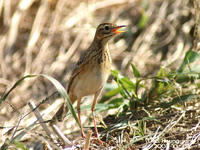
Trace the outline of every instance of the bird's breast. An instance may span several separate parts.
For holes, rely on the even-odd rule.
[[[107,80],[110,73],[111,63],[110,55],[102,53],[98,55],[94,55],[90,57],[91,59],[87,61],[84,61],[88,64],[83,65],[79,74],[77,78],[77,81],[75,87],[75,91],[78,91],[82,96],[91,95],[95,93],[101,88],[104,86]]]

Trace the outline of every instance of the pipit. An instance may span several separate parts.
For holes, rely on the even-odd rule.
[[[90,47],[85,51],[76,64],[72,72],[72,76],[70,77],[69,82],[67,88],[67,92],[70,100],[72,104],[77,100],[77,110],[80,123],[81,123],[81,120],[80,116],[81,108],[80,110],[81,99],[85,96],[90,95],[94,95],[94,97],[91,110],[92,110],[94,124],[95,128],[95,132],[94,136],[98,139],[98,133],[95,120],[95,116],[94,112],[96,103],[99,96],[106,82],[110,72],[111,64],[111,60],[110,53],[108,47],[108,41],[117,34],[125,32],[126,31],[119,31],[120,28],[125,27],[125,25],[119,26],[115,24],[111,23],[101,23],[97,28],[95,36],[93,41]],[[53,121],[57,120],[61,122],[64,118],[65,117],[67,112],[68,112],[68,107],[64,108],[64,102],[63,104],[57,112],[52,119],[52,121]],[[81,135],[85,138],[83,130],[81,125]]]

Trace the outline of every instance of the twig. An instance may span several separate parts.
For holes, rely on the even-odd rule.
[[[56,91],[53,93],[48,97],[46,97],[43,101],[42,99],[42,103],[41,101],[37,106],[24,116],[23,115],[22,119],[29,115],[30,113],[36,109],[42,104],[44,103],[51,97],[55,94],[59,92],[57,91]],[[49,121],[44,121],[46,123]]]
[[[51,126],[54,132],[59,138],[66,147],[71,146],[72,146],[71,141],[70,143],[69,139],[67,139],[57,126],[54,124]]]
[[[44,130],[49,137],[51,137],[51,139],[55,142],[53,143],[58,143],[55,139],[55,137],[54,136],[48,128],[46,124],[45,124],[43,119],[38,110],[34,108],[36,108],[36,107],[33,101],[30,101],[28,104],[31,109],[34,109],[34,111],[33,111],[36,117],[39,121]]]
[[[85,145],[85,150],[88,150],[89,148],[91,138],[92,132],[92,130],[88,130],[87,139]]]

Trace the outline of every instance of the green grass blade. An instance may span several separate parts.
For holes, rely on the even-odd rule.
[[[5,100],[12,90],[14,90],[23,80],[27,78],[31,78],[36,76],[38,75],[28,75],[26,76],[25,76],[18,80],[9,91],[5,94],[3,94],[0,100],[0,107],[2,103],[4,100],[5,102]]]
[[[117,88],[112,90],[108,92],[103,96],[99,102],[100,103],[104,103],[105,102],[119,93],[119,91],[118,86]]]
[[[76,121],[80,128],[81,128],[81,125],[77,116],[74,109],[68,96],[64,87],[55,79],[47,75],[41,74],[40,75],[46,78],[51,81],[54,85],[65,101],[66,104],[68,108],[72,114],[73,117]]]
[[[120,93],[123,98],[127,99],[127,96],[121,85],[120,86],[119,78],[117,78],[118,89]]]
[[[160,106],[162,108],[166,108],[170,107],[175,104],[183,102],[186,102],[190,100],[199,98],[200,97],[196,94],[190,94],[188,95],[184,95],[177,97],[173,98],[173,100],[171,102],[167,103],[161,103]]]
[[[180,73],[183,72],[183,71],[188,63],[191,63],[195,61],[200,58],[200,54],[196,52],[190,50],[186,52],[185,55],[184,59],[181,65],[177,71],[178,72]]]
[[[57,80],[47,75],[41,74],[37,74],[39,75],[28,75],[23,77],[19,79],[7,93],[3,94],[0,100],[0,107],[3,101],[5,101],[5,100],[12,90],[14,90],[24,79],[29,78],[35,77],[38,76],[42,76],[46,78],[53,83],[53,84],[61,95],[65,101],[67,105],[67,106],[72,114],[72,115],[78,124],[80,128],[81,126],[81,125],[78,118],[72,105],[70,99],[69,99],[65,89],[64,88]]]
[[[140,77],[140,73],[139,72],[133,64],[131,62],[131,66],[133,70],[134,75],[136,78]]]

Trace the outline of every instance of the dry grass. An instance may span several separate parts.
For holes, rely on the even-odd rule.
[[[110,42],[109,46],[113,62],[113,68],[118,70],[124,75],[134,79],[131,71],[130,62],[134,64],[141,74],[142,78],[156,75],[161,66],[165,67],[170,70],[176,70],[180,65],[186,52],[191,49],[197,51],[199,38],[194,36],[195,25],[198,21],[199,14],[198,10],[195,16],[194,2],[191,0],[159,0],[155,1],[117,0],[92,1],[68,0],[4,0],[0,2],[0,90],[0,95],[11,88],[17,80],[26,75],[31,74],[44,74],[52,76],[59,81],[65,86],[69,78],[71,70],[83,51],[87,49],[93,39],[96,28],[101,22],[113,22],[120,25],[127,25],[127,33],[118,36]],[[38,104],[44,99],[53,93],[55,89],[52,84],[43,78],[39,77],[25,80],[12,92],[3,104],[0,111],[1,116],[0,123],[0,127],[8,127],[0,131],[1,135],[0,142],[1,146],[7,137],[11,137],[13,133],[3,135],[9,128],[18,125],[20,117],[31,111],[27,104],[31,100]],[[176,113],[176,115],[172,115],[174,120],[170,118],[159,118],[162,122],[162,132],[155,133],[159,124],[149,123],[147,127],[155,137],[172,136],[181,137],[180,139],[192,140],[188,137],[183,137],[176,129],[171,133],[165,132],[172,128],[180,128],[186,122],[192,122],[184,132],[185,136],[192,134],[198,136],[199,129],[198,124],[198,113],[199,101],[194,103],[190,103],[186,109],[190,110],[188,115],[185,111],[180,114],[178,108],[171,110],[158,110],[156,113],[162,116],[163,112]],[[21,142],[36,149],[37,141],[49,140],[46,138],[40,125],[37,125],[22,138]],[[59,98],[59,94],[49,98],[49,103],[42,104],[39,108],[41,114],[45,113],[44,119],[47,120],[51,118],[55,111],[63,100]],[[76,122],[71,118],[66,120],[63,127],[63,123],[59,125],[60,129],[71,138],[80,136],[71,133],[78,130],[78,126],[74,127]],[[120,148],[134,138],[132,136],[128,137],[126,132],[124,139],[120,141],[117,135],[110,138],[114,138],[107,142],[107,148]],[[35,118],[32,113],[20,122],[19,129],[23,129],[33,122]],[[83,121],[86,125],[90,124],[88,112],[84,112]],[[82,146],[85,141],[78,139],[74,141],[76,147]],[[104,148],[97,145],[91,142],[91,149]],[[128,148],[133,149],[144,144],[142,142]],[[109,112],[103,112],[105,119]],[[197,5],[197,10],[200,6],[199,2],[195,1]],[[154,110],[150,113],[157,117]],[[110,119],[107,123],[115,124]],[[147,18],[147,20],[141,19],[142,17]],[[85,104],[90,102],[87,100]],[[14,110],[10,105],[14,106]],[[149,143],[155,142],[155,140]]]

